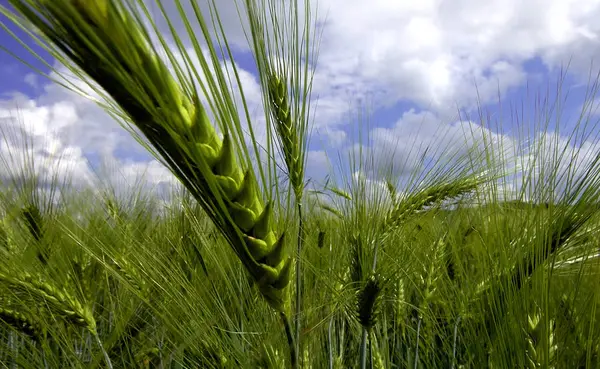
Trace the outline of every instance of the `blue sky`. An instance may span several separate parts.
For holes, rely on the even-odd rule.
[[[47,72],[48,70],[42,62],[31,56],[31,53],[27,52],[16,38],[8,32],[10,31],[30,47],[31,47],[47,62],[52,62],[52,57],[42,48],[35,44],[26,32],[11,23],[5,15],[0,14],[0,22],[3,26],[7,27],[9,31],[0,28],[0,44],[4,50],[0,52],[0,62],[2,77],[2,83],[0,86],[0,94],[12,93],[16,91],[26,94],[32,97],[36,97],[36,91],[32,86],[24,82],[24,76],[31,73],[31,69],[23,63],[17,60],[15,56],[22,59],[33,66]],[[0,6],[9,7],[8,0],[0,0]],[[5,50],[7,50],[15,54],[14,56]]]
[[[374,0],[320,0],[318,16],[324,25],[314,88],[319,100],[314,111],[315,131],[309,155],[308,174],[321,179],[328,173],[327,156],[336,161],[338,151],[345,155],[357,144],[354,134],[358,127],[371,134],[372,141],[367,144],[383,166],[395,165],[403,176],[427,145],[441,151],[465,148],[463,125],[457,123],[457,110],[469,115],[472,124],[480,125],[477,109],[478,102],[495,119],[503,118],[499,126],[493,124],[492,131],[499,134],[498,139],[515,146],[526,137],[519,137],[519,128],[510,111],[534,117],[536,97],[556,99],[556,86],[561,67],[570,65],[563,86],[563,96],[569,95],[559,124],[562,134],[569,134],[584,101],[588,74],[598,71],[599,35],[600,0],[424,0],[420,1]],[[5,52],[0,51],[0,122],[4,132],[16,123],[9,118],[16,107],[39,156],[50,169],[55,155],[61,156],[60,170],[70,170],[85,183],[91,174],[89,159],[96,164],[101,158],[112,162],[118,173],[114,179],[131,181],[143,174],[150,184],[172,181],[166,170],[150,159],[122,128],[91,102],[40,77],[34,77],[30,70]],[[233,1],[220,1],[219,9],[230,40],[237,46],[235,58],[244,75],[244,87],[248,99],[255,109],[260,107],[258,84]],[[35,60],[5,31],[0,31],[0,44],[31,63]],[[369,110],[368,125],[356,119],[356,110],[362,107]],[[8,26],[28,43],[25,33],[6,23],[6,18],[0,16],[0,22]],[[15,151],[4,142],[0,153]],[[170,1],[162,1],[169,9],[174,10]],[[588,150],[595,150],[595,145],[587,144]],[[55,64],[47,55],[43,54],[48,62]],[[0,0],[1,5],[6,6],[7,0]]]

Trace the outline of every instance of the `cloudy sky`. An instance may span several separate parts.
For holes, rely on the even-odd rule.
[[[558,138],[564,139],[575,125],[590,89],[598,69],[600,50],[600,0],[369,0],[319,0],[316,14],[323,31],[313,90],[315,96],[313,137],[308,158],[308,175],[321,180],[330,170],[327,157],[335,162],[339,152],[343,156],[356,148],[358,128],[370,134],[370,140],[364,143],[378,158],[377,162],[401,176],[417,167],[416,161],[425,155],[465,149],[468,132],[482,128],[478,108],[485,109],[495,139],[515,149],[539,133],[529,130],[539,122],[544,102],[561,101]],[[111,162],[114,180],[130,184],[142,174],[149,185],[168,184],[172,180],[167,171],[157,163],[111,118],[92,102],[38,76],[8,53],[0,50],[0,123],[3,135],[23,126],[42,170],[71,170],[75,180],[85,184],[94,176],[92,167],[102,160]],[[251,107],[260,108],[260,90],[233,0],[219,0],[220,13],[230,41],[235,44],[235,59],[242,72],[244,90]],[[43,68],[5,30],[0,30],[0,44],[35,66]],[[0,144],[0,154],[18,161],[19,140],[7,139]],[[584,160],[596,152],[595,135],[572,144],[574,149],[585,150]],[[0,21],[30,45],[24,33],[0,17]],[[358,118],[357,109],[367,109],[370,116]],[[41,52],[46,61],[59,67],[48,55]],[[557,91],[557,83],[562,79],[562,91]],[[175,11],[168,0],[162,2]],[[551,122],[551,132],[556,128],[556,122]],[[596,124],[594,115],[588,124]],[[60,155],[60,167],[54,160]],[[0,0],[5,7],[8,0]]]

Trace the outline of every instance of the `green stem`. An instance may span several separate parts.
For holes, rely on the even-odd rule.
[[[104,347],[101,340],[100,339],[97,332],[93,332],[93,336],[95,337],[96,341],[100,348],[102,352],[106,362],[107,366],[108,369],[113,369],[113,367],[110,359],[108,354],[104,348]]]
[[[285,313],[281,312],[280,316],[284,325],[286,336],[290,350],[290,355],[291,365],[292,369],[298,369],[298,357],[296,347],[294,340],[294,336],[292,332],[290,321]]]
[[[369,335],[369,347],[370,369],[374,369],[374,365],[373,350],[373,341],[371,335]]]
[[[368,333],[367,329],[363,326],[362,338],[361,342],[360,355],[360,368],[362,369],[366,369],[367,355],[367,345]]]
[[[454,328],[453,347],[453,354],[452,358],[451,369],[454,369],[456,358],[456,352],[457,334],[458,326],[462,317],[459,316],[456,321]]]
[[[18,346],[15,342],[15,335],[13,331],[9,331],[9,338],[8,336],[10,350],[13,352],[11,352],[10,361],[10,368],[12,369],[16,369],[17,365],[16,360],[17,360],[18,352]]]
[[[300,352],[300,344],[301,322],[300,318],[301,304],[301,254],[303,243],[303,231],[304,226],[303,221],[302,205],[299,199],[298,204],[299,226],[297,244],[296,267],[296,302],[294,318],[295,328],[295,345],[296,352]]]
[[[415,349],[415,356],[414,369],[417,369],[418,367],[419,349],[419,345],[420,333],[421,323],[422,319],[420,318],[419,317],[417,329],[417,333]]]
[[[330,319],[328,330],[328,341],[329,361],[329,369],[333,369],[333,356],[332,339],[333,321],[334,317],[332,316]]]

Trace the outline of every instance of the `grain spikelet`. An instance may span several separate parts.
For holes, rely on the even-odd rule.
[[[410,216],[428,207],[436,204],[440,204],[446,201],[460,197],[473,191],[488,180],[485,176],[476,176],[462,177],[451,182],[442,183],[431,186],[407,196],[398,201],[386,218],[385,227],[388,230],[394,229]]]
[[[377,320],[378,308],[378,303],[382,289],[382,282],[381,278],[377,273],[368,278],[358,294],[357,301],[358,320],[361,325],[368,330],[372,329]]]
[[[12,309],[0,307],[0,321],[11,326],[17,330],[28,336],[36,342],[40,342],[45,336],[45,332],[41,325],[29,316],[28,315]]]
[[[53,314],[73,324],[86,328],[95,335],[96,332],[96,323],[90,309],[84,306],[67,292],[56,287],[28,273],[21,273],[18,275],[10,276],[0,272],[0,283],[3,283],[15,293],[24,297],[32,297],[39,307],[48,307]]]
[[[289,101],[285,79],[278,77],[275,73],[271,73],[268,82],[268,93],[271,105],[271,110],[275,123],[275,128],[278,134],[286,165],[287,165],[289,178],[296,195],[301,197],[303,189],[304,166],[302,160],[300,148],[300,136],[298,133],[296,125],[293,119]]]
[[[257,182],[251,170],[245,170],[237,163],[233,138],[226,132],[220,139],[197,95],[187,96],[168,70],[166,66],[151,49],[139,23],[117,2],[106,0],[90,2],[79,0],[40,0],[36,2],[41,14],[34,12],[22,1],[14,0],[13,5],[40,29],[56,48],[63,52],[108,93],[158,153],[173,172],[191,192],[225,236],[244,265],[256,281],[267,302],[278,311],[283,311],[287,295],[283,290],[289,283],[291,257],[285,257],[283,235],[277,236],[271,221],[273,210],[271,203],[264,204],[257,190]]]

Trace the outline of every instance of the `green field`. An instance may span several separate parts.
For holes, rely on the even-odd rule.
[[[13,175],[0,181],[0,368],[477,368],[600,368],[600,232],[600,155],[578,168],[558,164],[578,162],[578,152],[559,140],[528,148],[527,156],[542,163],[523,169],[519,178],[497,160],[502,148],[491,142],[483,142],[480,150],[424,166],[404,183],[376,165],[370,152],[330,161],[337,167],[323,184],[306,180],[305,169],[310,126],[311,47],[314,35],[302,42],[297,33],[276,25],[289,24],[311,28],[311,20],[272,1],[250,1],[241,15],[249,20],[254,55],[261,81],[267,124],[264,140],[241,120],[249,111],[235,100],[226,80],[240,78],[215,67],[229,50],[224,38],[204,55],[199,46],[193,51],[172,50],[178,69],[161,60],[133,14],[143,18],[143,11],[116,0],[10,0],[17,13],[0,8],[25,30],[35,26],[55,57],[93,85],[99,84],[105,108],[172,172],[181,185],[164,194],[135,188],[116,189],[105,183],[96,187],[75,188],[65,179],[43,176],[31,161],[11,170]],[[207,32],[194,37],[207,39],[215,32],[210,14],[179,15]],[[536,123],[543,132],[549,130],[550,120],[543,106]],[[509,200],[501,188],[515,182],[520,187]],[[587,130],[585,110],[573,137]],[[302,11],[303,5],[291,0],[289,8]]]

